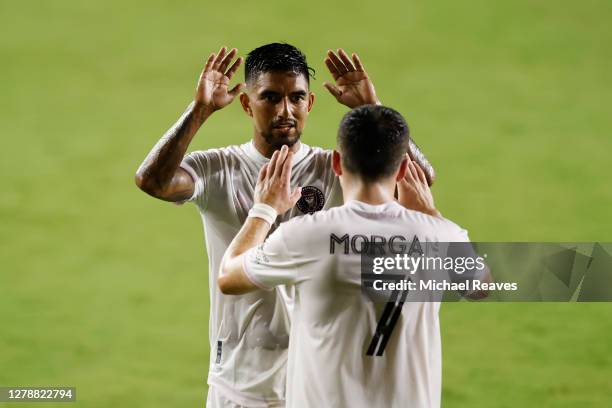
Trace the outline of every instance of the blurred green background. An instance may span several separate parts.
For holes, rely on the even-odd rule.
[[[333,148],[337,124],[344,111],[321,85],[329,77],[322,62],[327,49],[340,47],[359,52],[383,102],[405,113],[415,138],[435,166],[439,177],[434,192],[439,208],[448,217],[467,227],[474,241],[611,241],[612,199],[610,154],[612,147],[609,102],[612,98],[612,2],[603,0],[549,2],[545,0],[361,2],[306,1],[293,3],[162,1],[0,1],[0,74],[1,172],[4,185],[0,193],[0,386],[33,385],[77,386],[78,407],[123,407],[202,406],[206,390],[208,297],[207,265],[201,223],[195,206],[178,207],[150,198],[136,188],[132,176],[148,151],[188,104],[207,54],[223,45],[238,47],[241,54],[270,41],[285,41],[300,46],[318,72],[312,86],[318,97],[303,137],[306,143]],[[612,407],[611,304],[457,304],[442,305],[443,359],[443,407]],[[191,150],[239,143],[250,139],[251,124],[236,102],[210,119],[195,139]]]

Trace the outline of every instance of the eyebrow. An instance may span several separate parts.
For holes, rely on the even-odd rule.
[[[264,90],[258,94],[260,95],[258,96],[263,96],[261,97],[268,96],[272,96],[279,95],[280,93],[276,91],[270,90]]]
[[[261,96],[276,95],[280,95],[280,92],[279,92],[272,90],[264,90],[258,95]],[[290,95],[306,96],[307,94],[307,92],[303,90],[298,90],[300,91],[291,92]]]

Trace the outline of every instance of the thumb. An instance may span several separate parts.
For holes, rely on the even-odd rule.
[[[292,202],[292,207],[294,206],[301,197],[301,187],[297,187],[291,194],[290,199],[291,204]]]
[[[406,179],[404,178],[403,178],[397,182],[398,194],[403,194],[409,191],[410,189],[410,185]]]
[[[342,95],[342,91],[336,86],[328,82],[324,82],[324,87],[337,99]]]
[[[229,89],[228,93],[232,98],[232,99],[236,97],[239,94],[243,87],[247,86],[246,85],[245,83],[239,83],[230,90]]]

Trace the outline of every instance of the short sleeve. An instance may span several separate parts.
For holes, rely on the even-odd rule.
[[[469,238],[468,231],[455,224],[457,228],[453,233],[453,238],[449,243],[447,256],[453,259],[455,263],[455,273],[451,273],[451,280],[456,283],[461,283],[471,281],[482,281],[485,275],[485,268],[479,268],[475,261],[467,267],[466,260],[475,260],[481,257],[475,250]],[[464,297],[471,294],[476,290],[470,290],[466,292],[461,292]]]
[[[194,182],[194,191],[192,196],[186,200],[178,203],[178,204],[182,204],[185,202],[200,202],[201,204],[205,204],[206,198],[205,192],[206,192],[207,181],[209,177],[210,167],[209,160],[205,151],[197,151],[189,154],[184,157],[180,165],[180,167],[189,173]]]
[[[298,269],[295,265],[295,261],[289,252],[284,239],[283,227],[282,225],[273,233],[272,233],[264,243],[246,252],[243,258],[243,268],[247,276],[252,283],[262,289],[269,290],[276,286],[286,284],[291,284],[296,281]]]

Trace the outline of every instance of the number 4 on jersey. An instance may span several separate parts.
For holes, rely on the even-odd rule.
[[[407,291],[400,291],[396,290],[391,293],[390,300],[387,302],[382,314],[377,324],[376,330],[365,355],[372,356],[382,356],[391,335],[399,319],[403,305],[407,296]]]

